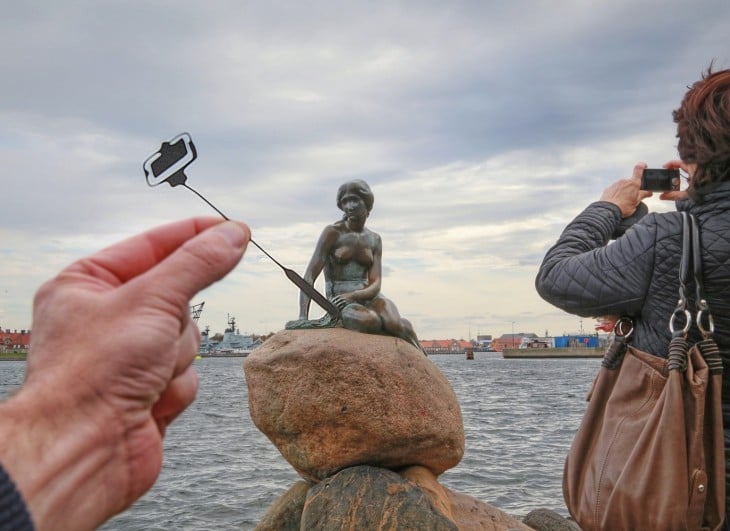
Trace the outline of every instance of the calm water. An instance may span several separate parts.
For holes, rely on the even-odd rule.
[[[460,464],[440,477],[442,483],[453,490],[468,494],[514,515],[523,516],[532,509],[546,507],[567,515],[562,499],[561,478],[564,458],[585,407],[584,397],[600,364],[600,359],[505,360],[495,353],[476,353],[473,361],[454,355],[430,356],[451,383],[461,404],[466,434],[466,452]],[[243,358],[210,358],[195,361],[201,383],[197,401],[169,428],[165,446],[165,460],[160,477],[152,490],[127,511],[108,522],[102,530],[209,530],[252,529],[275,499],[285,492],[299,478],[274,447],[254,426],[248,414],[247,393],[242,367]],[[0,362],[0,396],[5,396],[23,381],[24,362]]]

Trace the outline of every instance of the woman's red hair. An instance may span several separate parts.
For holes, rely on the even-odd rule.
[[[689,88],[677,110],[673,111],[673,118],[677,125],[678,149],[680,158],[687,163],[696,163],[697,169],[693,178],[693,185],[697,187],[730,179],[730,70],[712,71],[712,64],[703,77]]]

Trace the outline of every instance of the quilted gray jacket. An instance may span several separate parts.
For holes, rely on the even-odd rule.
[[[635,329],[632,344],[639,349],[658,355],[665,355],[671,337],[668,324],[678,299],[678,274],[681,246],[681,215],[677,212],[647,214],[613,242],[609,240],[621,221],[619,208],[611,203],[599,201],[590,205],[565,228],[557,243],[547,252],[536,279],[537,292],[548,302],[570,313],[586,317],[609,315],[628,315],[634,319]],[[730,365],[730,182],[723,182],[700,198],[677,203],[677,209],[692,212],[700,224],[705,294],[715,321],[715,336],[721,351],[727,376]],[[694,282],[688,286],[689,308],[694,309]],[[690,337],[697,339],[697,331],[694,325]]]

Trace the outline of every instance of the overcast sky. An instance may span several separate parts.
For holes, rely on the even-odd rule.
[[[514,332],[557,333],[593,330],[594,321],[569,315],[540,300],[533,283],[542,256],[570,220],[616,179],[629,176],[635,161],[657,166],[677,156],[672,115],[686,89],[714,59],[717,68],[730,68],[730,4],[727,0],[465,1],[348,2],[212,1],[111,1],[17,2],[1,0],[0,35],[0,197],[0,327],[30,329],[32,296],[39,285],[69,263],[130,235],[169,221],[215,212],[183,187],[147,187],[141,161],[182,130],[191,132],[199,159],[187,169],[188,182],[229,216],[249,222],[255,240],[283,264],[303,274],[321,230],[341,216],[334,199],[339,185],[352,178],[366,179],[376,196],[368,226],[383,237],[383,291],[413,323],[420,339],[465,338]],[[221,333],[230,313],[242,331],[261,334],[279,330],[298,314],[298,292],[275,264],[251,245],[241,265],[224,280],[199,294],[193,302],[206,302],[199,324]],[[674,208],[653,198],[647,202],[653,211]],[[313,304],[311,317],[322,314]]]

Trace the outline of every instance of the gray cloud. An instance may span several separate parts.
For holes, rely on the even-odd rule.
[[[333,198],[338,185],[351,177],[367,179],[377,198],[369,225],[383,235],[385,248],[385,290],[424,337],[462,336],[480,327],[482,333],[505,332],[516,320],[524,331],[575,327],[576,319],[554,310],[537,298],[531,284],[541,256],[570,218],[640,159],[657,165],[676,155],[671,113],[686,89],[714,58],[718,67],[730,66],[725,35],[730,6],[724,1],[616,1],[607,2],[355,2],[200,2],[76,1],[53,4],[6,3],[0,23],[0,155],[3,165],[0,241],[5,289],[0,289],[0,326],[30,327],[30,302],[37,285],[70,261],[151,226],[184,216],[215,214],[188,191],[161,186],[151,191],[144,183],[141,161],[165,139],[188,130],[198,146],[199,160],[189,168],[189,183],[229,215],[248,220],[258,241],[289,266],[303,270],[322,227],[340,217]],[[255,332],[275,331],[296,314],[296,291],[264,256],[251,248],[242,265],[227,280],[199,295],[208,299],[201,323],[222,329],[227,313],[235,314],[242,328]]]

